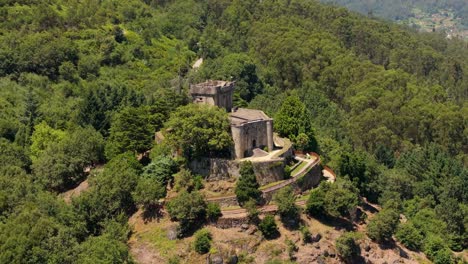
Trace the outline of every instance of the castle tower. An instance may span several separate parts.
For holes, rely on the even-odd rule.
[[[221,108],[225,108],[227,112],[231,112],[233,101],[234,82],[220,81],[216,81],[210,80],[203,83],[195,84],[190,86],[190,94],[192,98],[193,103],[198,104],[206,104],[220,107]]]

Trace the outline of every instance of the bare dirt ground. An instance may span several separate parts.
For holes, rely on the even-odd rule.
[[[61,194],[66,203],[70,203],[72,198],[78,196],[81,192],[86,191],[89,187],[89,185],[88,180],[85,180],[82,182],[76,187],[75,188]]]
[[[322,237],[313,242],[304,244],[299,230],[291,230],[285,227],[277,215],[276,219],[280,234],[278,238],[270,240],[265,240],[254,225],[224,229],[221,229],[211,225],[207,226],[213,237],[212,247],[210,254],[200,255],[194,252],[191,246],[193,238],[170,240],[167,235],[175,228],[175,224],[168,219],[167,215],[158,220],[154,219],[146,222],[141,218],[141,212],[137,212],[129,221],[135,231],[129,243],[132,254],[137,262],[142,264],[165,263],[172,257],[177,257],[181,263],[207,263],[207,258],[220,257],[226,263],[229,258],[235,256],[243,263],[257,263],[262,264],[274,259],[287,261],[291,258],[288,252],[287,240],[292,241],[297,247],[297,251],[292,254],[297,263],[344,263],[338,256],[335,246],[336,239],[345,231],[351,229],[355,230],[360,236],[359,243],[361,250],[361,257],[352,263],[370,263],[383,264],[406,263],[410,264],[423,263],[430,263],[422,253],[410,251],[398,243],[390,245],[378,245],[366,237],[365,233],[366,225],[352,225],[348,223],[335,222],[331,223],[323,222],[313,218],[303,216],[301,221],[303,225],[307,227],[314,238]],[[370,212],[368,217],[372,217],[374,212]]]

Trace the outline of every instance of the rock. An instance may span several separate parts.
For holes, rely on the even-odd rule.
[[[223,264],[223,259],[220,255],[216,254],[217,255],[211,255],[210,258],[210,263],[213,264]]]
[[[398,253],[400,257],[408,259],[409,257],[409,256],[406,251],[402,250],[404,249],[399,248],[398,251]]]
[[[313,246],[317,249],[320,249],[320,245],[318,244],[317,244]]]
[[[325,260],[321,257],[319,257],[316,262],[318,264],[325,264]]]
[[[238,262],[238,256],[236,255],[232,255],[234,256],[230,256],[228,262],[226,263],[231,264],[237,264]]]
[[[167,230],[167,238],[170,240],[176,240],[177,238],[177,229],[176,227],[172,227]]]
[[[242,224],[241,227],[243,230],[247,230],[249,227],[249,225],[247,224]]]
[[[329,255],[331,258],[335,258],[336,256],[336,252],[332,249],[329,250]]]
[[[329,254],[328,250],[324,250],[323,255],[323,256],[328,257],[329,255]]]
[[[312,242],[319,242],[320,241],[322,237],[321,234],[316,234],[318,235],[312,236]]]
[[[369,252],[371,248],[369,244],[367,244],[364,246],[364,250],[367,252]]]
[[[257,230],[258,229],[254,226],[253,226],[248,230],[247,231],[248,236],[249,235],[253,235]]]

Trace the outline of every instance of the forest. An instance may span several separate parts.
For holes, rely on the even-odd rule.
[[[187,92],[189,84],[210,79],[235,80],[236,84],[235,105],[264,110],[270,117],[288,116],[288,109],[302,109],[298,114],[307,135],[307,148],[321,154],[323,164],[333,168],[343,182],[335,187],[322,185],[310,194],[322,204],[308,204],[310,215],[325,213],[340,215],[341,208],[327,208],[327,193],[354,190],[363,199],[382,206],[381,217],[375,221],[371,237],[376,240],[389,239],[378,232],[380,224],[395,215],[404,214],[408,222],[392,226],[390,233],[406,246],[423,252],[436,263],[457,263],[453,253],[463,251],[468,244],[468,44],[461,39],[448,40],[440,34],[418,33],[398,25],[378,20],[312,0],[130,0],[126,1],[60,0],[0,0],[0,193],[0,263],[133,263],[126,243],[132,231],[127,221],[139,206],[148,207],[166,195],[165,185],[172,182],[186,191],[177,198],[201,210],[186,212],[175,201],[167,206],[171,217],[191,226],[204,216],[203,201],[195,191],[201,186],[199,178],[180,168],[187,160],[196,156],[223,153],[230,143],[225,132],[225,112],[191,109]],[[174,136],[168,145],[154,144],[154,133],[160,129],[179,125],[187,128],[188,133]],[[90,189],[66,203],[60,195],[81,183],[88,176]],[[200,120],[210,120],[217,130],[199,130],[196,123],[182,123],[183,117],[191,115]],[[187,137],[192,139],[183,158],[172,158],[170,147],[184,147]],[[297,146],[301,145],[300,128],[287,133]],[[450,1],[461,12],[466,12],[467,5],[462,1]],[[200,57],[205,61],[197,71],[190,66]],[[151,151],[147,159],[137,160],[136,155]],[[201,232],[196,235],[209,242],[209,236]],[[449,1],[434,1],[430,8]],[[88,175],[87,169],[101,166]],[[216,138],[206,145],[206,138]],[[407,1],[415,4],[428,1]]]

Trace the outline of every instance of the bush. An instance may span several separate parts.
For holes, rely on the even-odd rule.
[[[297,226],[300,216],[300,212],[298,208],[295,203],[295,197],[292,188],[289,186],[280,190],[275,194],[273,199],[277,203],[278,207],[278,213],[280,214],[282,222],[289,226]]]
[[[259,221],[259,212],[257,208],[256,201],[251,199],[244,204],[244,208],[247,210],[247,214],[249,222],[255,224],[257,224]]]
[[[256,201],[258,203],[261,197],[261,192],[258,188],[260,187],[256,179],[252,163],[250,162],[245,162],[241,164],[240,173],[240,177],[236,185],[235,192],[238,201],[241,206],[251,199]]]
[[[324,213],[325,211],[325,191],[319,185],[319,188],[312,190],[306,203],[306,212],[312,216],[318,216]]]
[[[312,240],[312,236],[307,226],[301,225],[299,229],[302,235],[303,244],[304,243],[310,243]]]
[[[435,256],[433,260],[434,264],[450,264],[454,263],[452,257],[452,255],[449,249],[448,248],[444,248],[446,249],[439,250]]]
[[[352,259],[352,258],[360,255],[360,248],[356,242],[354,233],[350,232],[344,232],[336,241],[336,248],[338,252],[338,253],[344,260],[348,260]]]
[[[367,227],[367,233],[369,237],[373,240],[379,242],[389,241],[394,233],[399,221],[399,213],[392,209],[384,209],[376,215],[369,223]]]
[[[222,215],[220,206],[218,205],[220,204],[212,203],[208,203],[207,208],[207,218],[211,221],[215,221]]]
[[[294,253],[298,251],[298,247],[296,245],[292,240],[288,239],[286,239],[286,243],[287,247],[288,255],[291,261],[295,259]]]
[[[428,257],[429,259],[434,260],[435,260],[439,252],[447,249],[446,242],[440,236],[434,235],[429,235],[426,239],[424,245],[424,252]]]
[[[271,215],[267,215],[260,223],[258,227],[259,227],[259,229],[262,233],[265,238],[269,239],[277,237],[279,233],[278,232],[278,228],[275,221],[273,216]]]
[[[396,236],[399,241],[408,248],[412,250],[420,250],[422,245],[423,238],[424,238],[422,234],[417,230],[411,222],[408,222],[408,223],[400,225],[397,231]]]
[[[177,197],[172,200],[168,202],[167,207],[168,212],[172,220],[176,220],[180,221],[180,235],[185,235],[190,231],[198,227],[203,223],[206,218],[206,213],[207,207],[206,203],[203,198],[199,193],[195,192],[192,193],[182,192]]]
[[[210,232],[206,229],[202,229],[198,231],[195,234],[194,248],[197,253],[202,254],[208,253],[211,247],[211,242],[212,238]]]

